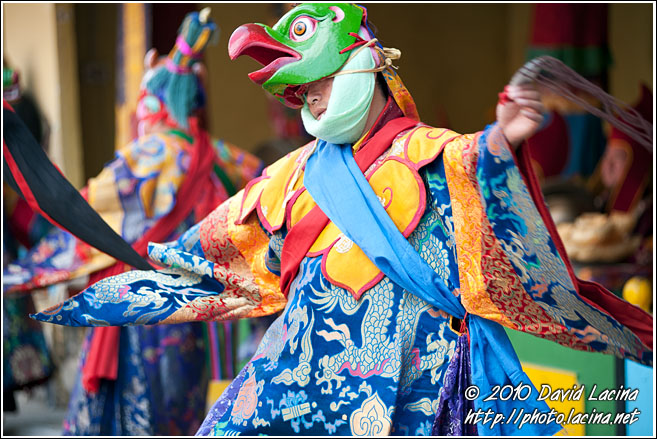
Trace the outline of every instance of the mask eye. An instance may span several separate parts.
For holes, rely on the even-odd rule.
[[[300,16],[294,20],[290,27],[290,31],[289,31],[291,39],[298,42],[307,40],[309,38],[313,35],[316,29],[317,21],[311,17],[305,16]]]

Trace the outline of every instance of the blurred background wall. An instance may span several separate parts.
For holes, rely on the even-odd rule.
[[[81,133],[79,97],[79,83],[77,61],[77,49],[74,24],[75,20],[74,7],[69,4],[3,4],[3,59],[8,61],[11,66],[19,71],[21,84],[33,95],[50,126],[50,155],[73,184],[80,186],[84,180],[83,151],[81,140]]]
[[[274,135],[269,118],[267,97],[262,89],[250,82],[246,75],[259,67],[251,58],[229,61],[226,44],[233,30],[241,24],[249,22],[273,23],[281,5],[269,3],[171,4],[11,4],[3,3],[3,56],[20,73],[22,83],[36,98],[52,127],[51,151],[54,160],[74,184],[81,186],[86,179],[97,174],[104,163],[111,159],[116,145],[125,143],[127,114],[117,107],[117,83],[122,84],[125,102],[128,107],[134,103],[136,82],[128,83],[127,77],[140,77],[140,71],[124,77],[117,73],[119,65],[139,71],[139,60],[143,55],[119,57],[120,48],[130,41],[145,50],[154,45],[166,53],[173,45],[177,25],[188,10],[211,6],[211,15],[221,29],[218,45],[208,48],[205,59],[209,74],[208,93],[211,134],[251,151]],[[497,95],[517,68],[524,64],[531,24],[532,4],[425,4],[366,3],[370,19],[378,30],[378,36],[384,45],[401,49],[398,71],[417,102],[421,116],[426,123],[446,126],[460,132],[477,131],[492,121]],[[640,80],[653,89],[653,4],[611,3],[609,7],[609,41],[613,62],[609,70],[609,91],[621,100],[631,103],[638,97]]]

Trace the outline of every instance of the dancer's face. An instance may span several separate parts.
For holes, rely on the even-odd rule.
[[[329,78],[325,78],[308,84],[308,90],[306,94],[306,98],[309,110],[315,119],[320,120],[327,108],[332,89],[333,81],[333,77]]]

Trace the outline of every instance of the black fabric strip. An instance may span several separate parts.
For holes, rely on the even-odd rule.
[[[114,258],[141,270],[152,270],[151,265],[142,257],[119,235],[107,224],[51,162],[41,147],[18,116],[10,110],[3,108],[3,139],[21,175],[15,175],[3,158],[4,178],[13,188],[18,189],[17,181],[24,181],[32,192],[38,206],[32,206],[34,210],[41,210],[61,226],[81,240]]]
[[[14,178],[10,168],[5,160],[3,154],[3,173],[4,181],[8,183],[10,187],[22,197],[24,198],[21,190]]]

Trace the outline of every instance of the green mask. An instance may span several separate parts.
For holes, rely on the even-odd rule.
[[[356,35],[362,23],[364,14],[364,9],[354,4],[336,3],[309,4],[298,5],[285,15],[272,27],[261,24],[248,24],[241,26],[234,31],[229,42],[229,54],[232,60],[241,55],[248,55],[266,67],[249,74],[250,79],[291,107],[298,108],[303,105],[304,84],[316,81],[332,74],[339,70],[349,57],[351,50],[344,50],[357,41]]]

